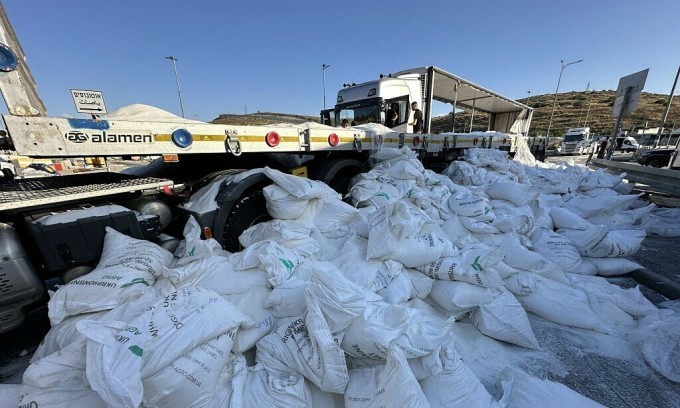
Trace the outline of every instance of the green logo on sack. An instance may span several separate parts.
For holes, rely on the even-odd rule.
[[[291,261],[286,259],[280,258],[279,259],[284,266],[288,271],[289,273],[289,277],[293,274],[293,270],[295,266],[295,264]]]
[[[486,214],[490,212],[491,210],[491,208],[489,207],[485,207],[484,215],[485,214]]]
[[[143,349],[136,345],[132,345],[134,346],[130,346],[129,349],[132,353],[140,357],[142,357],[143,353]]]
[[[142,278],[138,278],[134,279],[128,283],[121,286],[121,288],[126,288],[131,286],[135,284],[143,284],[147,286],[149,286],[149,283],[147,282]]]
[[[483,270],[483,267],[478,263],[480,256],[477,256],[471,265],[471,266],[475,271],[479,271],[478,272]]]
[[[188,256],[194,256],[195,253],[195,249],[197,248],[193,247],[192,248],[188,253]]]
[[[375,195],[377,196],[384,197],[389,200],[390,197],[389,196],[387,193],[382,192]]]
[[[411,198],[413,193],[413,190],[409,190],[406,196],[407,198]]]

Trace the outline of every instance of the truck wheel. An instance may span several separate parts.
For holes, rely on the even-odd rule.
[[[648,160],[647,165],[653,167],[658,168],[662,167],[662,164],[660,159],[658,158],[650,158],[652,159]]]
[[[222,245],[225,250],[232,252],[237,252],[243,249],[238,239],[245,230],[254,225],[272,219],[266,209],[266,202],[262,190],[255,190],[247,193],[240,198],[233,206],[225,222],[222,237]]]

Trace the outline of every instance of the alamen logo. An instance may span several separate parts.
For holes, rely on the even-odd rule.
[[[88,136],[86,133],[75,131],[65,133],[65,139],[74,143],[84,143],[89,140],[92,143],[152,143],[153,139],[151,134],[114,134],[105,132],[105,131],[100,134],[96,133]]]

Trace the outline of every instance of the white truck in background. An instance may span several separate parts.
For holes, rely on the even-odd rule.
[[[589,126],[584,128],[571,128],[567,130],[562,139],[560,146],[560,154],[585,154],[589,152],[589,149],[594,148],[594,146],[597,141],[594,134],[591,134]]]
[[[418,102],[418,108],[423,112],[424,128],[422,134],[432,134],[432,120],[435,101],[451,105],[453,119],[460,109],[470,112],[473,119],[476,112],[488,114],[487,136],[480,132],[462,133],[452,128],[450,132],[440,133],[445,143],[444,148],[452,154],[471,147],[494,148],[514,152],[519,135],[527,135],[534,109],[434,66],[428,66],[404,70],[386,75],[380,75],[378,79],[357,84],[346,84],[338,92],[335,107],[321,112],[322,122],[334,126],[346,120],[351,124],[379,123],[390,127],[396,134],[403,135],[413,134],[411,103]],[[538,156],[545,156],[546,141],[540,138],[529,138],[531,150]],[[397,115],[396,123],[391,123],[386,113],[391,110],[396,111]],[[506,136],[497,137],[494,132],[498,132]]]
[[[262,190],[270,181],[259,169],[266,166],[285,172],[317,179],[344,194],[352,177],[366,168],[370,151],[375,148],[407,146],[418,153],[426,165],[438,170],[456,156],[451,154],[461,147],[509,148],[529,127],[531,108],[458,78],[445,75],[430,66],[425,83],[420,75],[397,79],[403,86],[388,96],[383,86],[352,87],[343,94],[348,100],[333,108],[334,120],[350,113],[358,120],[373,114],[382,121],[387,103],[398,103],[405,118],[412,100],[420,101],[426,117],[426,133],[430,123],[430,102],[433,98],[458,100],[457,106],[473,105],[490,113],[489,129],[496,132],[473,135],[410,133],[407,123],[394,132],[377,133],[367,128],[340,128],[311,123],[298,125],[247,126],[221,125],[188,120],[151,107],[146,116],[136,114],[137,110],[121,108],[116,115],[87,118],[50,118],[41,100],[19,42],[0,3],[0,86],[9,114],[2,117],[6,130],[0,131],[0,148],[33,158],[61,158],[147,156],[163,156],[147,166],[131,169],[127,174],[102,172],[16,180],[7,168],[0,175],[0,334],[19,326],[28,314],[45,311],[46,289],[65,283],[89,272],[99,259],[107,226],[134,237],[152,240],[169,248],[177,244],[187,217],[193,215],[204,230],[230,251],[240,250],[239,235],[251,225],[269,219]],[[214,189],[216,194],[207,211],[195,212],[181,207],[195,193]],[[67,215],[57,222],[42,222],[44,216]],[[430,85],[439,78],[446,87],[438,92]],[[349,101],[351,92],[357,93],[354,101]],[[362,99],[358,89],[367,90]]]

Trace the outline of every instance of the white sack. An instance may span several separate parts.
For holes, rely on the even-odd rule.
[[[470,319],[475,326],[485,335],[503,341],[525,347],[538,350],[540,347],[531,327],[527,316],[522,306],[512,294],[505,289],[501,289],[496,295],[492,301],[480,305],[479,309],[473,310],[470,314]]]
[[[280,326],[257,343],[257,361],[277,372],[287,372],[292,369],[300,373],[324,391],[342,393],[347,385],[348,376],[344,353],[339,345],[340,341],[334,338],[324,317],[315,296],[306,290],[305,296],[307,307],[307,313],[297,318],[290,318],[283,320]]]
[[[564,228],[580,230],[587,230],[593,227],[594,224],[568,209],[559,207],[552,207],[550,210],[550,214],[555,228]]]
[[[646,360],[652,367],[656,371],[672,381],[680,383],[680,333],[680,309],[677,305],[677,301],[667,303],[675,303],[677,308],[662,309],[657,313],[650,314],[639,322],[639,331],[641,338],[642,350]]]
[[[452,347],[443,347],[438,353],[440,364],[438,372],[419,381],[423,392],[432,408],[464,407],[469,408],[485,408],[500,407]]]
[[[279,186],[295,197],[299,198],[308,199],[326,197],[340,198],[340,195],[325,184],[318,181],[283,173],[277,170],[265,167],[262,172]]]
[[[495,292],[494,290],[462,282],[436,280],[433,284],[432,290],[429,296],[440,306],[451,313],[460,314],[470,311],[478,307],[482,304],[490,302],[493,300]]]
[[[632,203],[638,199],[639,195],[622,195],[611,197],[599,197],[593,198],[578,194],[568,194],[563,196],[564,202],[563,207],[566,208],[579,215],[586,218],[601,213],[613,214],[619,211],[629,208]]]
[[[645,316],[658,311],[657,307],[648,300],[640,291],[638,285],[634,288],[626,289],[614,284],[610,283],[604,278],[593,276],[570,275],[573,287],[581,289],[589,295],[594,296],[602,302],[610,302],[614,304],[630,315],[636,317]]]
[[[565,272],[577,272],[582,266],[581,255],[576,247],[570,240],[555,232],[544,227],[535,228],[531,235],[531,239],[534,246],[534,250],[554,262]]]
[[[333,264],[326,262],[314,262],[312,266],[313,272],[307,288],[309,295],[315,298],[328,324],[329,329],[333,333],[346,329],[352,321],[363,314],[368,304],[381,299],[377,295],[357,285],[345,278],[342,274]]]
[[[155,281],[154,275],[144,270],[119,265],[99,268],[87,274],[71,281],[66,285],[59,288],[50,299],[48,305],[48,315],[53,326],[63,321],[66,317],[86,313],[108,310],[137,297],[141,296],[148,291],[153,291],[152,287]]]
[[[264,306],[272,291],[266,287],[258,287],[242,293],[227,295],[223,295],[223,297],[237,307],[243,314],[249,318],[250,322],[246,323],[242,323],[241,327],[236,333],[233,343],[232,352],[237,354],[242,353],[252,348],[263,337],[271,332],[275,326],[275,318],[271,311]]]
[[[633,261],[623,258],[595,258],[583,257],[582,259],[584,264],[592,265],[595,269],[595,274],[602,276],[612,276],[623,275],[645,267]]]
[[[70,344],[63,349],[47,356],[29,365],[23,375],[23,381],[21,387],[21,395],[19,399],[19,407],[48,407],[53,408],[94,407],[105,407],[106,405],[97,393],[90,387],[86,374],[86,341],[82,340]]]
[[[549,279],[534,275],[536,282],[532,292],[525,295],[517,295],[518,299],[526,311],[533,313],[546,319],[562,325],[589,329],[609,334],[610,329],[604,324],[590,306],[588,296],[582,291]]]
[[[388,346],[392,341],[403,334],[407,329],[410,323],[410,316],[406,307],[377,302],[368,305],[361,317],[355,320],[348,326],[341,345],[344,351],[351,356],[359,358],[386,359]]]
[[[494,182],[488,185],[485,190],[488,195],[493,199],[500,199],[512,202],[515,206],[520,206],[531,203],[537,196],[538,192],[533,186],[509,181],[504,182],[500,181],[498,182]]]
[[[306,408],[310,407],[312,402],[309,388],[305,382],[304,377],[297,373],[293,372],[270,372],[261,364],[259,364],[248,370],[247,377],[244,383],[242,398],[232,400],[232,407],[237,408],[289,407],[294,408]]]
[[[291,220],[296,219],[302,216],[307,208],[310,200],[306,198],[299,198],[291,194],[283,188],[275,184],[273,184],[263,188],[263,194],[265,198],[267,211],[273,218],[284,220]]]
[[[449,199],[448,203],[451,210],[458,215],[467,217],[474,218],[480,221],[492,221],[494,218],[493,210],[489,202],[486,198],[477,196],[472,194],[460,193],[454,193]]]
[[[87,343],[87,377],[93,389],[111,406],[126,407],[137,407],[141,403],[143,394],[142,380],[158,372],[184,354],[209,340],[227,332],[231,339],[235,330],[244,322],[249,321],[238,309],[211,290],[203,288],[184,288],[165,297],[120,330],[108,328],[104,325],[94,322],[81,330],[89,339]]]
[[[350,380],[345,391],[345,407],[350,408],[395,407],[402,406],[412,408],[425,408],[430,406],[409,366],[402,351],[392,347],[388,353],[387,362],[383,364],[353,369],[350,373]]]
[[[602,258],[607,257],[614,258],[632,255],[638,251],[646,235],[645,230],[618,230],[608,231],[607,227],[603,225],[599,225],[585,231],[568,229],[558,229],[557,232],[571,240],[579,250],[580,254],[585,257]]]
[[[96,269],[107,268],[113,266],[121,266],[136,269],[150,273],[156,277],[159,276],[163,268],[171,263],[173,259],[173,254],[161,247],[151,242],[143,240],[139,240],[120,233],[112,228],[106,226],[106,232],[101,257]]]
[[[307,222],[298,220],[271,220],[254,225],[243,232],[239,237],[239,241],[245,249],[261,241],[273,241],[278,243],[287,248],[294,250],[303,256],[308,257],[319,251],[319,246],[315,239],[311,236],[315,229],[314,225]]]
[[[604,406],[582,395],[559,383],[547,380],[542,380],[531,376],[519,370],[510,367],[506,367],[501,374],[500,380],[503,390],[503,397],[499,402],[502,407],[523,407],[580,408],[605,408]]]
[[[198,259],[208,258],[218,254],[225,253],[222,249],[221,245],[213,238],[202,240],[201,237],[202,231],[200,226],[193,216],[190,216],[183,230],[183,235],[185,238],[176,249],[174,254],[178,258],[174,264],[180,266],[186,265]]]
[[[435,262],[415,268],[432,279],[442,280],[459,281],[489,288],[497,288],[503,286],[502,281],[493,267],[504,258],[504,253],[498,249],[482,244],[471,244],[462,248],[457,256],[441,258]]]
[[[219,256],[215,256],[210,258],[201,259],[183,267],[173,270],[167,269],[163,272],[176,284],[177,288],[186,287],[203,287],[211,289],[221,295],[227,295],[243,293],[255,288],[259,288],[268,286],[268,275],[263,269],[257,268],[239,270],[235,268],[233,263],[227,258]],[[178,280],[183,276],[185,280]]]
[[[143,380],[144,393],[143,406],[150,408],[190,408],[207,407],[212,408],[212,401],[221,372],[227,362],[232,344],[232,340],[226,333],[199,346],[178,358],[167,367]]]

